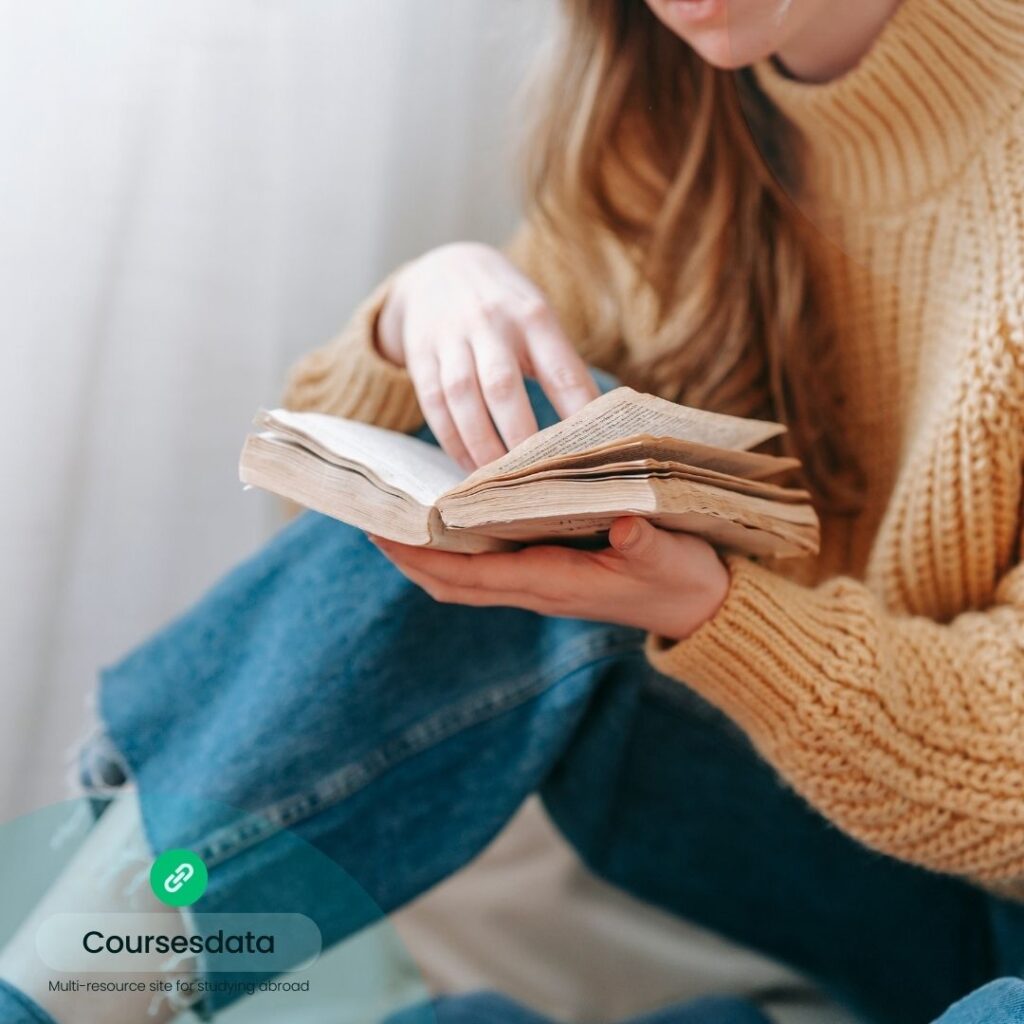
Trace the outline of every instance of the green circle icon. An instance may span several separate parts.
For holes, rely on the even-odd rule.
[[[206,866],[200,857],[192,851],[184,849],[174,849],[161,854],[154,862],[150,871],[150,882],[153,893],[159,900],[168,905],[178,907],[191,905],[200,899],[207,889],[208,881],[208,872]]]

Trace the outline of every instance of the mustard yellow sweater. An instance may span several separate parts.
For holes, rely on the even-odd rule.
[[[1024,566],[1021,562],[1024,437],[1024,5],[1017,0],[907,0],[870,53],[852,73],[829,85],[809,86],[786,79],[767,66],[758,71],[763,88],[806,138],[810,165],[805,205],[835,246],[826,270],[844,333],[841,358],[847,429],[868,479],[864,510],[856,519],[825,519],[823,552],[816,564],[782,571],[739,557],[729,559],[732,581],[727,601],[714,618],[682,643],[649,642],[649,656],[659,669],[689,685],[731,716],[790,784],[838,826],[870,847],[934,869],[964,875],[1001,891],[1024,895]],[[408,377],[375,354],[372,331],[387,285],[362,306],[342,336],[295,367],[286,402],[404,429],[421,421]],[[528,224],[510,247],[513,257],[542,287],[586,358],[615,372],[659,342],[649,297],[622,257],[610,317],[581,290],[556,242]]]

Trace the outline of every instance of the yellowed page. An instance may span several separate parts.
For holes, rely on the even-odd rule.
[[[660,528],[700,536],[721,549],[747,555],[780,559],[806,557],[817,551],[817,539],[803,530],[795,531],[785,528],[777,532],[766,528],[749,526],[700,511],[683,510],[672,513],[649,513],[645,517]],[[575,516],[551,516],[523,521],[499,522],[480,528],[492,537],[514,543],[561,543],[587,541],[599,542],[605,537],[615,519],[626,513],[620,511],[613,513],[588,513]],[[461,531],[451,528],[449,536]]]
[[[466,473],[439,448],[419,439],[371,425],[312,412],[299,413],[278,409],[260,414],[257,423],[266,429],[293,439],[333,464],[362,467],[369,471],[371,477],[388,488],[407,495],[422,505],[431,506],[439,496],[465,479]]]
[[[468,506],[477,501],[481,495],[496,496],[543,480],[584,482],[636,478],[677,478],[708,483],[738,494],[744,494],[786,503],[808,503],[811,499],[810,493],[803,489],[783,486],[760,480],[737,476],[686,464],[648,459],[640,459],[623,462],[611,462],[588,465],[555,466],[549,469],[535,469],[524,475],[480,481],[471,491],[458,488],[442,496],[437,503],[449,509],[457,504]]]
[[[266,432],[248,435],[240,460],[239,475],[243,483],[264,489],[309,508],[371,533],[402,543],[471,553],[504,549],[509,543],[463,531],[453,533],[445,529],[436,510],[416,501],[406,494],[382,490],[371,477],[360,469],[327,461],[299,442],[284,439],[280,434]]]
[[[582,453],[547,460],[523,469],[516,473],[503,475],[494,479],[511,479],[534,474],[541,470],[565,468],[592,467],[613,462],[644,459],[685,464],[752,480],[766,479],[800,469],[799,459],[760,453],[727,449],[682,440],[639,436],[616,441]]]
[[[405,496],[380,490],[373,481],[357,470],[328,462],[295,442],[283,440],[279,435],[264,433],[248,435],[239,463],[239,476],[243,483],[270,491],[306,507],[402,543],[424,546],[430,542],[429,508]]]
[[[532,436],[501,458],[476,471],[466,481],[468,486],[480,480],[513,473],[541,462],[586,452],[618,442],[640,438],[671,438],[724,449],[747,450],[785,431],[782,425],[765,421],[751,420],[689,408],[649,395],[642,395],[629,388],[619,388],[600,397],[572,416]]]
[[[603,536],[617,516],[640,515],[663,528],[702,536],[717,545],[746,554],[791,557],[812,554],[818,550],[819,536],[817,519],[811,506],[783,504],[734,494],[690,481],[630,478],[595,482],[592,487],[583,488],[559,481],[523,485],[501,502],[482,501],[475,506],[446,508],[443,501],[440,512],[451,532],[464,528],[479,534],[526,543],[570,541]]]

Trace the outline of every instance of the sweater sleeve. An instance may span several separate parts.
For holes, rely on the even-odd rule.
[[[360,305],[344,329],[334,340],[300,359],[289,374],[283,402],[287,408],[300,411],[313,410],[362,421],[401,431],[413,431],[423,423],[411,379],[405,370],[382,358],[376,347],[377,322],[388,295],[393,273]],[[504,250],[512,262],[540,288],[556,313],[564,330],[585,357],[593,356],[593,318],[587,308],[586,296],[569,264],[563,246],[538,222],[526,220]]]
[[[791,785],[835,824],[870,847],[935,870],[968,876],[994,888],[1024,896],[1024,630],[1024,566],[1018,565],[1002,579],[989,610],[964,612],[948,623],[888,613],[865,585],[840,577],[813,589],[797,585],[754,563],[738,557],[730,559],[731,589],[719,613],[690,637],[676,644],[649,638],[648,654],[655,667],[692,687],[731,717]]]

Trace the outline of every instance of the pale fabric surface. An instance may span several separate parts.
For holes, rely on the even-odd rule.
[[[846,1015],[816,1000],[797,976],[757,955],[640,902],[598,880],[579,861],[549,821],[538,799],[531,799],[486,852],[469,867],[395,917],[398,930],[433,988],[449,992],[498,987],[557,1019],[569,1021],[618,1021],[629,1015],[710,992],[746,995],[762,1003],[780,1024],[852,1024]]]
[[[64,751],[80,736],[96,669],[173,614],[274,530],[278,510],[268,498],[241,492],[234,475],[238,448],[254,408],[275,399],[285,367],[302,351],[328,338],[386,269],[433,244],[463,236],[498,241],[515,220],[506,149],[509,97],[549,15],[545,0],[365,3],[361,0],[107,0],[101,5],[69,0],[0,1],[0,296],[4,317],[0,394],[5,502],[0,503],[2,674],[0,678],[0,813],[5,817],[62,796]],[[527,815],[479,865],[403,916],[403,926],[433,981],[446,987],[494,984],[568,1018],[623,1012],[671,995],[768,985],[776,972],[662,916],[646,913],[587,879],[537,815]]]

